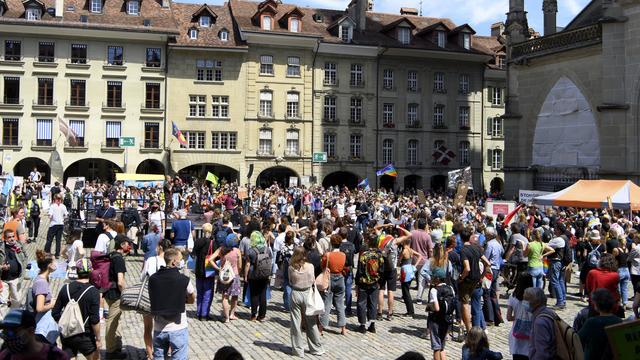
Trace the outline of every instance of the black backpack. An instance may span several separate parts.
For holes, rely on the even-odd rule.
[[[215,235],[215,245],[216,249],[220,247],[224,246],[227,237],[230,232],[229,233],[229,228],[226,226],[221,226],[218,230]]]
[[[565,240],[565,245],[563,249],[563,251],[561,255],[562,256],[561,260],[564,267],[571,265],[573,261],[573,256],[569,240],[566,236],[562,235],[561,237]]]
[[[455,294],[453,288],[449,285],[442,285],[436,286],[437,296],[439,307],[439,311],[435,315],[437,319],[442,320],[448,324],[453,324],[455,319],[454,320],[455,302]]]
[[[128,228],[132,226],[136,221],[135,216],[132,212],[132,209],[125,209],[121,215],[121,220],[125,227]]]

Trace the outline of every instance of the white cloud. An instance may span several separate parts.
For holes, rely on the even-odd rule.
[[[581,0],[566,0],[562,2],[564,6],[571,14],[571,15],[575,15],[579,13],[584,7],[586,5],[586,1],[585,0],[579,1]]]

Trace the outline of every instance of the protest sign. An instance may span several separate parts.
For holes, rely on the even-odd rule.
[[[629,321],[606,327],[605,328],[613,354],[613,359],[618,360],[636,360],[640,358],[640,320],[633,321]]]
[[[532,205],[532,202],[534,198],[540,196],[550,194],[550,192],[541,191],[533,190],[521,190],[523,189],[519,190],[519,201],[527,206]]]

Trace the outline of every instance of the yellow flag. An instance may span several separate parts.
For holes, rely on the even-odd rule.
[[[214,186],[218,186],[219,181],[218,177],[214,174],[210,172],[208,172],[206,177],[206,181],[207,181],[211,182]]]

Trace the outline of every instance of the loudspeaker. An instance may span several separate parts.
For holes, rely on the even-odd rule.
[[[252,175],[254,170],[254,164],[250,164],[249,167],[249,172],[248,170],[247,178],[251,178]]]

